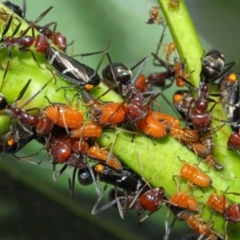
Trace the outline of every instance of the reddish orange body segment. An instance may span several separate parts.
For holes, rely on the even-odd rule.
[[[226,208],[228,208],[229,204],[229,203],[226,199],[224,195],[217,195],[215,192],[211,194],[208,199],[206,204],[216,211],[220,213],[223,213]]]
[[[161,122],[158,120],[153,111],[149,111],[147,115],[141,120],[136,123],[137,127],[145,134],[154,137],[159,138],[163,137],[167,135],[167,129],[165,125]]]
[[[54,123],[55,124],[61,127],[69,128],[71,129],[80,128],[82,124],[83,120],[83,114],[81,111],[77,110],[70,109],[70,107],[66,105],[59,105],[55,104],[57,105],[52,105],[45,108],[44,111],[44,115],[48,116]]]
[[[41,116],[39,119],[39,122],[36,128],[36,132],[40,135],[45,135],[51,132],[51,131],[53,127],[53,122],[49,117],[45,116]]]
[[[239,153],[240,153],[240,133],[238,132],[232,132],[228,139],[227,144],[227,146],[228,150],[235,151]]]
[[[34,40],[34,47],[36,51],[42,54],[46,54],[47,50],[48,52],[49,44],[45,36],[41,34],[38,34],[36,38],[36,40]],[[28,48],[32,45],[32,43],[29,47],[28,45]]]
[[[115,125],[123,122],[124,121],[125,113],[124,108],[122,103],[105,103],[107,104],[96,106],[92,109],[92,111],[93,121],[98,124],[101,125]]]
[[[145,76],[142,74],[141,73],[137,79],[134,84],[138,91],[143,92],[141,93],[148,91],[148,89]]]
[[[160,208],[163,202],[165,196],[165,192],[164,188],[160,187],[159,188],[151,189],[143,193],[139,198],[139,203],[140,203],[142,208],[151,212],[153,212]]]
[[[170,129],[170,135],[179,140],[179,141],[190,142],[197,141],[199,139],[199,135],[197,131],[195,130],[194,130],[183,128],[180,126],[172,126]]]
[[[90,120],[86,123],[85,123],[78,129],[74,129],[70,131],[70,136],[73,138],[81,138],[79,137],[91,138],[100,137],[102,133],[102,127],[99,125]]]
[[[170,128],[174,126],[176,126],[180,124],[180,121],[174,117],[168,114],[166,114],[161,112],[151,111],[153,116],[154,116],[160,121]]]
[[[81,157],[83,155],[87,155],[87,151],[89,148],[89,146],[87,142],[82,139],[72,138],[67,134],[65,133],[56,134],[59,136],[56,136],[50,145],[50,151],[53,156],[55,162],[59,163],[63,163],[69,160],[69,157],[74,153],[78,154],[81,153]]]
[[[113,169],[119,170],[123,167],[122,166],[120,162],[117,158],[112,155],[109,156],[109,152],[105,149],[107,148],[99,148],[99,147],[96,142],[95,145],[89,148],[88,151],[88,156],[91,158],[95,159],[99,161],[103,161],[104,163],[110,167],[115,168]]]
[[[25,111],[18,107],[11,107],[11,111],[15,116],[15,117],[19,118],[20,121],[25,123],[31,126],[37,126],[39,122],[39,118],[38,115],[34,115],[29,113],[26,111]]]
[[[174,94],[173,97],[173,103],[176,104],[181,102],[183,98],[183,95],[181,94]]]
[[[218,238],[215,234],[211,228],[211,226],[202,221],[198,216],[191,214],[186,221],[191,229],[196,233],[200,235],[202,234],[207,237],[208,237],[209,240],[217,240]]]
[[[100,173],[104,170],[104,166],[101,164],[96,164],[94,168],[94,170],[95,172]]]
[[[13,137],[12,139],[8,139],[7,142],[8,145],[11,146],[15,143],[15,139]]]
[[[67,41],[65,37],[59,32],[55,33],[52,37],[52,40],[55,45],[59,47],[57,48],[65,52],[67,47]]]
[[[54,159],[54,162],[61,163],[63,163],[67,161],[71,154],[71,148],[66,143],[59,141],[55,141],[55,142],[51,144],[50,149],[52,155]]]
[[[193,211],[198,211],[199,208],[197,200],[196,200],[193,198],[187,193],[177,192],[179,193],[174,194],[170,200],[169,201],[174,204],[175,204],[180,207],[183,208]]]
[[[180,76],[184,78],[188,77],[187,76],[185,69],[185,66],[179,59],[175,58],[174,60],[174,64],[175,78],[176,84],[178,87],[182,87],[185,86],[185,82],[178,76]]]
[[[180,174],[181,177],[187,179],[190,183],[200,187],[207,187],[211,185],[212,181],[210,177],[205,173],[200,170],[200,169],[195,166],[191,165],[187,163],[183,163],[185,164],[181,167]]]

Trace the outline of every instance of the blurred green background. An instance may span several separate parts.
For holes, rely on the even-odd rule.
[[[69,198],[69,194],[67,178],[68,174],[64,174],[57,182],[53,182],[51,166],[47,158],[38,166],[18,161],[9,155],[1,154],[0,171],[0,239],[111,239],[161,239],[164,235],[164,221],[166,217],[166,210],[160,210],[143,223],[141,228],[138,228],[136,215],[135,211],[129,212],[127,219],[123,221],[115,209],[109,209],[96,216],[90,216],[91,209],[96,200],[96,194],[93,187],[83,187],[76,184],[75,195],[73,200]],[[58,23],[57,30],[63,33],[69,41],[75,40],[73,54],[105,50],[109,38],[114,37],[109,50],[113,60],[132,66],[144,57],[155,51],[162,30],[162,26],[146,24],[150,7],[158,5],[156,1],[144,0],[140,1],[136,0],[127,1],[107,0],[102,1],[92,0],[50,0],[46,1],[28,0],[27,5],[26,19],[35,20],[38,15],[51,5],[55,8],[38,24],[42,25],[54,21]],[[206,51],[210,48],[217,48],[224,54],[227,62],[234,60],[240,62],[239,49],[240,35],[239,30],[240,17],[239,13],[240,1],[236,0],[217,0],[187,0],[186,3]],[[187,233],[192,231],[183,223],[175,225],[170,239],[181,239]],[[95,68],[102,56],[91,56],[80,60]],[[40,146],[35,147],[37,143],[33,143],[18,154],[20,156],[37,152]],[[148,74],[161,69],[152,66],[152,58],[142,73]],[[36,161],[43,157],[45,152],[30,159]],[[163,112],[170,108],[162,101]],[[13,2],[22,7],[22,0],[17,0]],[[169,95],[175,90],[171,89],[164,94]],[[72,47],[68,47],[68,54],[72,52]],[[240,71],[238,64],[234,70]],[[165,38],[166,43],[171,40]],[[107,64],[106,60],[103,66]]]

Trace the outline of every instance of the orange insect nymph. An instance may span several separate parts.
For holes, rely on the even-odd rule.
[[[214,193],[211,194],[208,199],[206,204],[216,211],[220,213],[223,213],[225,209],[229,206],[229,202],[226,199],[224,195],[217,195],[215,191]]]
[[[187,179],[190,185],[190,186],[195,185],[201,187],[207,187],[211,185],[212,181],[210,177],[205,173],[195,166],[191,165],[187,163],[184,163],[180,170],[180,176],[183,178]]]
[[[158,6],[155,6],[151,7],[151,8],[149,12],[149,19],[147,23],[150,24],[156,23],[159,24],[163,24],[164,20],[159,11],[160,7]]]
[[[100,137],[102,133],[102,127],[99,125],[90,120],[86,123],[85,123],[78,129],[74,129],[70,131],[70,137],[75,138],[82,138],[80,137],[91,138]]]
[[[151,111],[154,116],[166,126],[170,128],[170,127],[174,126],[178,126],[180,123],[180,121],[174,117],[168,114],[163,113],[161,112]]]
[[[147,115],[141,120],[136,123],[137,127],[145,134],[154,137],[159,138],[163,137],[167,135],[167,127],[161,122],[155,116],[153,111],[149,111]]]
[[[169,1],[168,6],[168,7],[170,11],[174,11],[179,10],[180,4],[180,0],[167,0]]]
[[[181,87],[185,86],[185,82],[178,76],[180,76],[184,78],[188,77],[187,76],[185,69],[185,64],[180,61],[180,59],[176,58],[174,58],[174,67],[175,75],[176,85],[179,87]]]
[[[166,60],[165,60],[167,65],[169,64],[170,60],[170,58],[172,54],[177,48],[177,46],[175,42],[170,42],[165,48],[166,56]]]
[[[95,106],[92,110],[92,115],[94,122],[100,125],[115,125],[123,122],[125,116],[125,112],[122,103],[106,103],[106,104],[98,106]]]
[[[169,201],[174,204],[178,206],[179,207],[187,209],[193,211],[198,211],[199,209],[198,202],[187,193],[177,192],[177,193],[173,195],[171,199]]]
[[[100,148],[96,142],[95,145],[89,148],[88,151],[88,157],[92,158],[99,161],[103,161],[104,163],[105,164],[117,170],[121,170],[122,166],[119,160],[115,157],[109,152],[105,149],[107,148]]]
[[[49,106],[44,109],[44,115],[49,117],[54,123],[55,124],[61,127],[70,128],[70,129],[79,128],[82,124],[83,118],[83,114],[81,111],[72,109],[67,105],[54,104]]]
[[[211,229],[211,225],[206,223],[196,215],[191,214],[189,217],[186,221],[191,229],[196,233],[200,235],[204,235],[204,236],[208,237],[209,240],[216,240],[219,238],[215,235],[216,233]]]
[[[177,140],[186,142],[190,142],[197,141],[199,139],[199,135],[197,131],[195,130],[194,130],[183,128],[180,126],[172,126],[170,129],[170,135],[177,139]]]

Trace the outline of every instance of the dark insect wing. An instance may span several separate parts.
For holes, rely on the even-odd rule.
[[[194,106],[195,108],[195,104],[193,101],[193,97],[189,90],[179,90],[175,92],[173,96],[173,104],[176,109],[181,116],[183,121],[187,121],[187,123],[190,129],[194,129],[193,128],[191,120],[188,115],[189,115],[189,107],[193,108]]]
[[[33,138],[33,137],[26,138],[22,138],[18,141],[17,142],[15,138],[14,140],[14,136],[12,136],[12,139],[8,139],[8,140],[6,139],[3,143],[3,151],[6,153],[15,153],[19,151],[30,142]],[[11,145],[10,143],[11,141]]]
[[[183,115],[185,118],[189,110],[190,104],[193,99],[193,97],[191,93],[187,90],[177,90],[174,95],[174,99],[173,103],[176,109],[180,112],[182,112],[181,115]],[[193,108],[194,104],[194,102],[192,105]],[[175,98],[179,97],[178,98],[178,99]]]
[[[25,130],[19,123],[20,122],[16,121],[12,120],[11,123],[10,127],[10,131],[4,136],[2,141],[3,151],[6,153],[15,153],[22,149],[25,146],[34,138],[34,134],[30,134],[27,132]]]
[[[137,192],[144,184],[142,180],[134,174],[128,170],[122,170],[121,172],[117,172],[116,170],[111,169],[107,167],[106,166],[102,173],[101,171],[100,180],[103,182],[111,184],[131,192]]]
[[[93,69],[88,66],[87,66],[68,56],[62,52],[58,51],[54,48],[51,48],[48,58],[49,59],[49,63],[61,77],[68,81],[77,86],[84,86],[87,84],[91,84],[95,86],[97,86],[100,82],[100,78],[98,74]]]
[[[239,85],[237,77],[235,80],[228,79],[230,78],[227,77],[231,77],[231,75],[227,75],[229,76],[222,78],[220,82],[219,83],[219,89],[221,93],[222,97],[222,101],[223,103],[227,103],[232,104],[232,105],[237,103],[239,99]]]
[[[96,177],[102,182],[118,187],[127,191],[130,192],[134,193],[140,190],[145,183],[144,183],[142,179],[130,171],[127,167],[123,167],[123,169],[119,171],[118,171],[107,166],[101,164],[97,164],[97,165],[92,166],[93,171],[95,175],[99,175]],[[82,172],[80,172],[79,175],[79,181],[81,185],[83,181],[82,178]],[[84,175],[90,175],[90,173],[89,169],[85,169],[84,171]],[[149,189],[148,187],[145,188]]]
[[[221,94],[221,100],[224,110],[227,115],[229,121],[231,122],[235,122],[239,121],[240,117],[239,100],[239,85],[237,75],[234,73],[228,72],[220,81],[218,85],[219,90]],[[238,127],[237,128],[233,126],[232,127],[233,129],[237,131]]]

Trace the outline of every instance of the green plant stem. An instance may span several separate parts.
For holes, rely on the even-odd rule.
[[[170,137],[166,137],[162,139],[151,139],[138,133],[132,140],[132,134],[120,133],[114,148],[114,153],[119,156],[122,162],[144,178],[154,187],[164,186],[166,193],[169,197],[176,193],[176,185],[173,180],[173,176],[179,175],[180,169],[183,163],[178,158],[190,163],[195,164],[199,161],[198,157],[184,146],[174,139]],[[32,50],[36,54],[38,62],[43,69],[39,68],[30,53],[20,53],[16,50],[13,51],[10,66],[1,92],[7,97],[10,104],[17,97],[20,90],[29,79],[33,79],[27,92],[18,104],[20,106],[41,88],[47,82],[52,78],[52,74],[46,67],[47,63],[45,57],[36,53]],[[197,86],[199,78],[200,66],[200,58],[204,54],[188,13],[183,1],[181,1],[179,10],[173,12],[169,10],[167,5],[168,1],[162,0],[160,3],[174,40],[177,44],[179,53],[182,59],[186,59],[188,66],[188,71],[195,70],[191,77],[191,82]],[[230,186],[231,192],[239,192],[237,180],[240,176],[238,169],[238,155],[230,152],[224,148],[216,147],[216,156],[219,161],[226,168],[220,173],[210,169],[203,161],[198,166],[210,176],[213,181],[212,186],[220,193]],[[43,96],[48,96],[52,102],[56,102],[67,103],[63,90],[56,91],[56,90],[69,84],[56,76],[56,84],[53,79],[42,92],[29,104],[25,108],[37,107],[41,109],[49,104]],[[114,142],[116,138],[116,130],[105,130],[103,136],[97,140],[102,146],[108,146]],[[193,193],[201,203],[205,204],[208,197],[214,190],[209,187],[205,189],[194,188]],[[220,214],[213,213],[211,220],[213,221],[213,229],[223,235],[224,221]],[[218,134],[216,139],[219,144],[225,146],[227,137],[231,133],[229,129],[224,127]],[[9,120],[4,116],[0,116],[1,135],[8,129]],[[1,49],[1,66],[5,66],[8,59],[8,49]],[[116,94],[111,92],[104,97],[104,100],[109,100],[118,102],[122,99]],[[102,83],[91,92],[96,96],[103,92],[107,89]],[[202,211],[201,216],[205,221],[209,220],[211,213],[209,208],[205,207]],[[235,236],[240,236],[240,229],[235,228],[229,239],[236,239]],[[76,92],[76,89],[67,89],[67,96],[71,99]],[[181,191],[189,191],[187,187],[186,181],[181,179]],[[236,196],[229,195],[228,198],[235,202],[239,201]],[[80,109],[87,112],[85,105],[80,103]],[[217,111],[222,111],[220,105],[213,113],[221,114]],[[28,26],[24,22],[20,29],[24,29]],[[7,9],[1,4],[1,8]],[[3,75],[4,69],[0,69]]]
[[[188,77],[194,85],[198,86],[199,76],[201,68],[200,59],[204,55],[204,51],[202,47],[194,26],[192,22],[191,18],[184,2],[184,0],[180,0],[180,6],[178,10],[170,10],[168,5],[170,1],[158,0],[159,4],[161,8],[172,36],[173,40],[177,45],[177,49],[180,56],[182,60],[186,61],[187,67],[187,71],[192,72]]]

